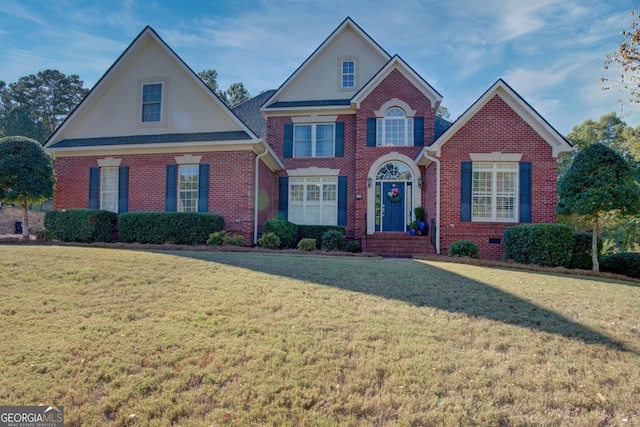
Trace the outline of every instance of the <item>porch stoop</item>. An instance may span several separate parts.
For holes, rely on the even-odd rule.
[[[362,246],[364,251],[377,254],[384,257],[393,257],[410,258],[415,254],[436,254],[435,249],[431,243],[429,236],[411,236],[407,233],[397,232],[399,233],[387,232],[382,233],[377,233],[369,235],[367,239],[363,239]]]

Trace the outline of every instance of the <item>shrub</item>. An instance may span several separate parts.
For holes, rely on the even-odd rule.
[[[414,208],[414,212],[416,221],[424,221],[425,210],[424,207],[420,206]]]
[[[593,266],[592,253],[592,234],[584,232],[573,232],[573,242],[571,259],[569,264],[569,268],[574,269],[579,269],[592,270]],[[598,252],[601,253],[603,244],[599,238],[598,241]]]
[[[504,237],[504,260],[512,260],[525,264],[535,264],[543,266],[568,266],[570,262],[573,244],[572,231],[568,226],[556,224],[530,224],[511,227],[505,230]]]
[[[205,243],[209,246],[221,246],[224,244],[228,237],[227,232],[224,230],[216,232],[210,234],[208,239]]]
[[[316,239],[308,238],[303,238],[298,242],[297,249],[311,252],[315,250],[316,248]]]
[[[69,210],[59,210],[46,212],[44,220],[44,226],[57,240],[76,242],[111,242],[113,233],[117,220],[117,214],[109,211],[102,210],[80,209],[73,209]]]
[[[305,238],[311,238],[316,240],[316,246],[319,250],[322,239],[322,237],[327,231],[334,230],[341,232],[343,235],[345,232],[345,227],[341,226],[321,225],[298,225],[298,240]]]
[[[605,256],[600,263],[600,271],[619,274],[638,279],[640,279],[640,253],[619,253]]]
[[[361,245],[358,241],[352,240],[347,245],[345,250],[346,252],[355,253],[361,253],[362,251]]]
[[[55,237],[51,231],[46,229],[40,229],[42,230],[37,230],[35,234],[36,238],[37,241],[44,242],[49,242],[54,241]]]
[[[328,230],[322,237],[322,248],[326,251],[337,251],[341,250],[344,246],[345,240],[344,234],[337,230]]]
[[[259,245],[267,249],[279,249],[281,245],[281,241],[279,237],[274,233],[270,232],[263,235],[258,241]]]
[[[298,226],[295,224],[285,220],[269,220],[264,223],[263,230],[263,234],[273,233],[280,238],[282,248],[294,248],[298,240]]]
[[[240,247],[245,245],[245,241],[243,236],[239,235],[229,235],[225,241],[225,244],[231,246],[238,246]]]
[[[157,244],[169,243],[180,244],[205,244],[209,236],[224,229],[224,220],[222,216],[208,213],[184,212],[167,212],[137,213],[130,212],[120,214],[119,218],[120,226],[120,237],[123,242],[131,242]]]
[[[479,258],[479,249],[477,245],[473,242],[466,240],[462,241],[457,241],[451,244],[449,251],[449,257],[462,257]]]

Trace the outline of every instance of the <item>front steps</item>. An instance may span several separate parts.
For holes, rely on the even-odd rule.
[[[400,232],[383,232],[370,235],[362,239],[362,247],[363,251],[373,253],[385,257],[411,258],[415,254],[436,254],[435,249],[431,243],[429,236],[410,236],[408,232],[404,233]]]

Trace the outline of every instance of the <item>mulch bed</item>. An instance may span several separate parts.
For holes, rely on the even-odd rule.
[[[130,250],[179,251],[235,252],[244,253],[270,253],[306,255],[316,255],[362,257],[379,257],[373,253],[353,253],[341,251],[328,251],[317,250],[312,252],[293,249],[270,250],[258,246],[254,247],[191,245],[126,243],[119,242],[107,243],[100,242],[94,243],[64,242],[59,241],[49,242],[43,242],[35,240],[35,236],[31,235],[29,241],[23,241],[20,235],[11,234],[0,235],[0,245],[8,244],[23,245],[60,246],[91,247]],[[636,279],[621,275],[590,270],[570,269],[563,267],[544,267],[536,265],[521,264],[511,261],[496,261],[492,260],[452,257],[441,255],[431,255],[415,254],[412,259],[445,262],[452,262],[484,267],[517,269],[535,272],[569,275],[587,276],[640,283],[640,279]]]

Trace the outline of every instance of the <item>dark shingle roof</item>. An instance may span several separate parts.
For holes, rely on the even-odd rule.
[[[435,117],[435,122],[434,141],[444,133],[453,123],[446,120],[438,116]]]
[[[350,99],[334,99],[332,100],[318,100],[296,101],[284,101],[273,103],[266,108],[294,107],[306,107],[329,106],[346,106],[350,105]]]
[[[143,135],[91,138],[67,139],[61,141],[51,146],[51,148],[74,147],[101,146],[118,145],[129,145],[155,143],[176,143],[194,141],[224,141],[247,140],[252,138],[244,131],[229,131],[225,132],[180,133],[171,134]]]
[[[259,138],[266,138],[266,121],[260,112],[260,108],[277,90],[268,90],[233,108],[232,110]]]

